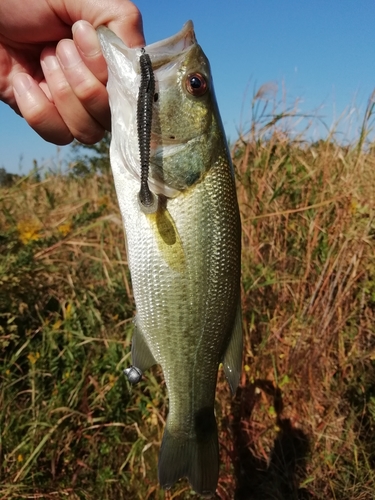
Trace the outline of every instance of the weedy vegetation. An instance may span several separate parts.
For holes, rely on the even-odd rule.
[[[297,116],[272,109],[260,91],[253,100],[254,121],[251,130],[232,146],[243,226],[242,285],[243,324],[245,340],[243,377],[233,399],[221,370],[219,375],[216,405],[221,455],[221,470],[217,496],[220,500],[373,499],[375,494],[375,150],[368,138],[373,108],[371,100],[356,142],[342,146],[329,132],[326,139],[313,143],[292,132],[288,123]],[[34,171],[27,177],[8,179],[0,189],[0,499],[197,499],[183,480],[170,492],[162,492],[157,483],[157,459],[166,413],[166,390],[159,368],[152,369],[136,387],[130,387],[121,371],[129,365],[134,304],[118,207],[108,163],[108,137],[86,155],[76,146],[79,158],[65,175],[49,174],[40,178]]]

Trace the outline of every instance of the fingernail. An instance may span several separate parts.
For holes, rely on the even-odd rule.
[[[45,66],[49,71],[53,71],[59,68],[60,66],[56,56],[51,54],[49,55],[45,55],[41,61],[41,64]]]
[[[81,20],[72,25],[72,30],[75,42],[79,49],[85,57],[91,57],[95,56],[101,52],[101,47],[95,30],[92,25],[85,21]]]
[[[69,40],[65,40],[59,43],[57,49],[57,57],[61,65],[64,69],[68,69],[73,67],[77,65],[78,63],[83,62],[79,54],[73,41]]]
[[[13,88],[16,94],[20,97],[25,94],[30,90],[32,84],[32,80],[30,76],[28,74],[22,73],[18,73],[20,74],[15,75],[13,79]]]

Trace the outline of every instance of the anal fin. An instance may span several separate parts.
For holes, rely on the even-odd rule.
[[[226,377],[230,386],[232,394],[234,394],[239,383],[242,368],[243,346],[242,320],[241,309],[241,305],[239,300],[237,308],[234,324],[230,340],[223,358],[223,365]]]

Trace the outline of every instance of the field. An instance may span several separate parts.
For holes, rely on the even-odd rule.
[[[232,145],[243,228],[242,283],[243,324],[245,335],[244,366],[241,384],[233,399],[220,369],[216,403],[221,455],[221,469],[217,497],[222,500],[278,500],[313,499],[368,500],[375,498],[375,152],[366,138],[372,110],[370,105],[356,141],[343,147],[330,135],[314,144],[284,128],[284,115],[258,116],[250,133]],[[72,164],[69,173],[38,176],[36,172],[0,188],[0,499],[103,499],[197,499],[183,480],[167,494],[157,486],[157,457],[167,411],[166,390],[159,368],[152,369],[138,386],[131,389],[121,371],[129,365],[134,305],[121,223],[104,141],[94,155]],[[262,107],[261,96],[253,104]]]

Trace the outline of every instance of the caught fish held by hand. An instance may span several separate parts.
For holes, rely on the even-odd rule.
[[[180,478],[187,477],[196,493],[209,494],[216,490],[219,471],[218,437],[214,409],[215,393],[218,368],[221,361],[233,393],[236,389],[240,377],[242,357],[242,335],[240,301],[240,220],[232,165],[214,93],[209,62],[196,40],[192,23],[188,22],[177,35],[141,49],[130,49],[107,28],[99,27],[98,32],[109,73],[108,88],[112,117],[111,163],[119,204],[125,227],[128,259],[136,307],[135,325],[132,344],[132,367],[126,370],[129,380],[136,383],[146,369],[157,363],[161,366],[168,390],[169,411],[159,456],[159,482],[165,488],[170,488]]]

